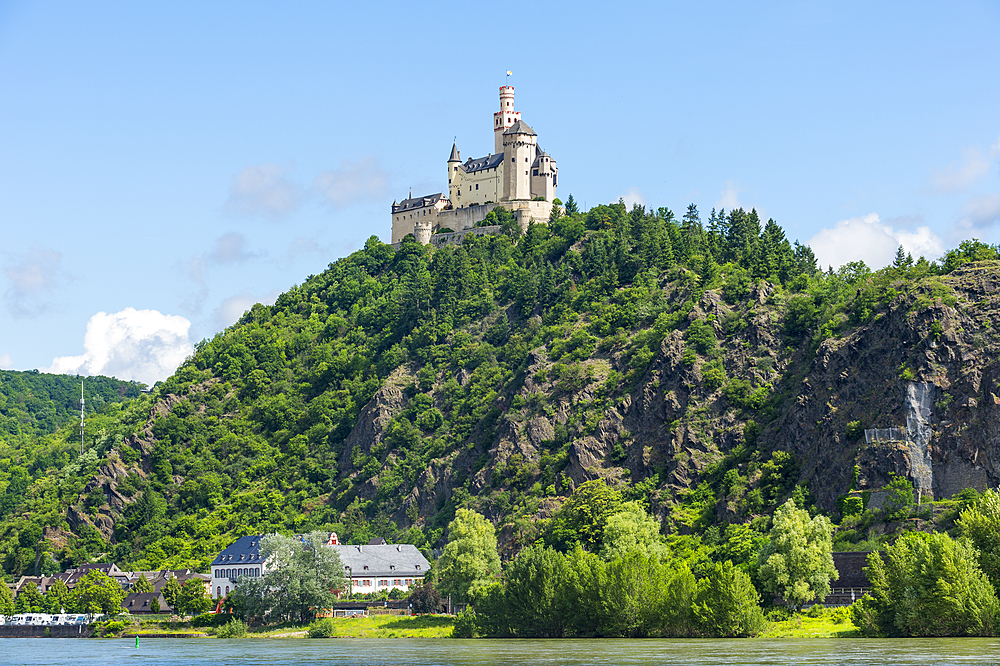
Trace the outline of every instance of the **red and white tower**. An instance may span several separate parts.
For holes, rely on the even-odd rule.
[[[514,111],[514,88],[511,86],[504,86],[500,88],[500,111],[494,114],[494,124],[495,146],[494,154],[499,154],[503,152],[503,135],[505,131],[520,119],[520,112]]]

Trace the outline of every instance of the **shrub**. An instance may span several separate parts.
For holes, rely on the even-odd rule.
[[[333,618],[322,618],[313,623],[309,628],[308,633],[308,638],[328,638],[333,636],[335,628]]]
[[[453,629],[453,638],[474,638],[478,635],[477,628],[476,615],[474,611],[471,607],[467,607],[456,616]]]
[[[191,618],[190,623],[193,627],[203,628],[206,627],[214,627],[222,625],[229,621],[232,616],[227,613],[219,613],[215,614],[209,613],[202,613]]]
[[[246,636],[247,632],[247,624],[239,619],[234,618],[218,629],[216,636],[219,638],[241,638]]]

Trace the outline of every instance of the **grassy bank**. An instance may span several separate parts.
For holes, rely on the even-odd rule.
[[[451,636],[454,620],[453,616],[437,615],[421,615],[419,616],[374,616],[355,618],[338,618],[333,621],[333,632],[330,637],[398,638],[445,638]]]
[[[821,610],[817,609],[795,614],[784,620],[769,622],[767,629],[761,638],[840,638],[859,637],[860,633],[851,621],[849,608],[841,608]]]

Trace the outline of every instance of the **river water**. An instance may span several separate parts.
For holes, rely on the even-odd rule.
[[[908,639],[886,640],[847,639],[743,640],[495,640],[407,639],[141,639],[137,649],[133,639],[103,639],[0,638],[0,666],[46,664],[221,666],[241,664],[293,665],[304,664],[335,664],[347,666],[386,666],[406,663],[420,666],[511,665],[694,665],[698,666],[759,665],[877,665],[1000,664],[1000,639]]]

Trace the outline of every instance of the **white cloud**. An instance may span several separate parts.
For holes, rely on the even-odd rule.
[[[967,202],[964,208],[964,213],[957,226],[961,233],[969,233],[987,230],[1000,222],[1000,194],[989,194],[976,197]]]
[[[240,264],[259,257],[260,253],[253,252],[248,249],[248,243],[244,235],[238,232],[229,232],[216,239],[211,250],[204,254],[193,257],[187,262],[186,269],[189,278],[194,282],[197,287],[196,291],[185,298],[181,307],[185,311],[191,314],[197,314],[201,312],[201,304],[208,295],[208,288],[206,280],[206,273],[210,267],[218,265],[227,265]]]
[[[932,174],[930,185],[933,191],[941,193],[951,193],[963,190],[989,171],[993,155],[984,155],[977,147],[969,147],[963,151],[962,160]]]
[[[208,255],[208,259],[217,264],[227,264],[240,263],[255,258],[259,255],[248,250],[246,237],[238,232],[229,232],[218,238]]]
[[[745,207],[740,203],[738,195],[743,189],[736,180],[729,180],[724,190],[720,192],[720,197],[713,206],[717,209],[725,209],[730,211]]]
[[[212,319],[216,331],[221,330],[233,324],[256,303],[267,305],[273,304],[280,293],[279,289],[273,291],[261,297],[254,296],[246,292],[240,293],[223,300],[213,313]]]
[[[224,206],[226,212],[239,215],[260,215],[272,218],[278,218],[291,212],[299,206],[301,199],[301,193],[298,187],[284,177],[289,170],[274,164],[267,163],[256,166],[246,166],[231,182],[229,196]]]
[[[9,370],[13,368],[13,363],[12,359],[10,355],[5,353],[5,354],[0,355],[0,369],[5,370]]]
[[[642,190],[636,187],[630,187],[626,194],[625,194],[620,197],[625,203],[626,207],[630,210],[636,204],[645,207],[649,205],[648,201]]]
[[[331,206],[337,208],[367,200],[377,199],[386,193],[389,179],[374,157],[368,157],[357,162],[345,160],[338,169],[322,172],[314,179],[313,186]]]
[[[5,298],[8,310],[16,317],[35,317],[43,313],[49,306],[48,297],[61,281],[62,254],[51,249],[35,248],[28,252],[10,257],[3,267],[3,271],[10,284],[5,293]]]
[[[179,315],[166,315],[154,310],[138,310],[130,307],[116,313],[98,312],[89,319],[84,340],[84,353],[77,356],[55,357],[52,366],[42,371],[62,374],[105,375],[127,380],[136,380],[151,385],[170,376],[194,349],[189,338],[190,321]]]
[[[807,242],[812,248],[821,267],[831,266],[837,268],[850,261],[862,260],[872,269],[882,268],[892,262],[898,246],[902,245],[904,249],[915,257],[922,256],[931,259],[939,257],[944,252],[942,240],[928,226],[920,226],[911,231],[904,229],[896,230],[890,225],[882,223],[876,213],[839,221],[832,228],[823,228]]]

